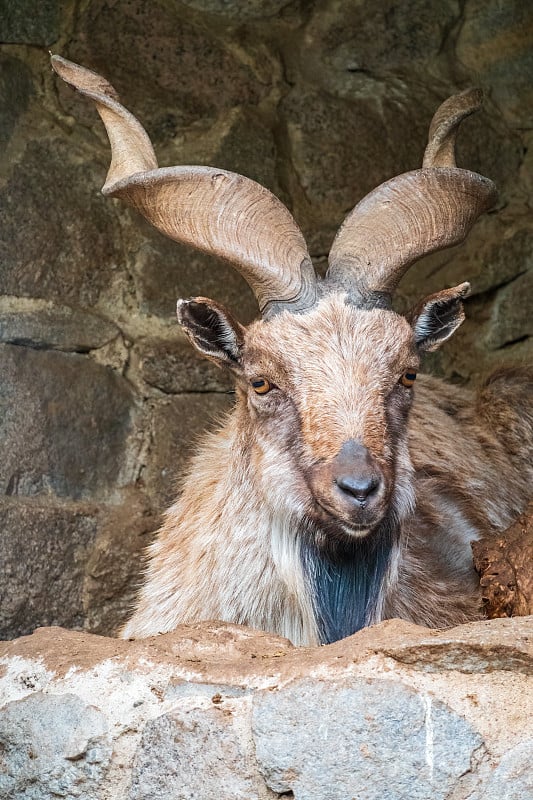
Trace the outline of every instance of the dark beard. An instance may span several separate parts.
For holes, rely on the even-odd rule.
[[[347,539],[345,535],[334,537],[327,531],[319,530],[312,524],[303,532],[301,555],[305,579],[312,597],[320,641],[323,645],[349,636],[369,624],[376,608],[384,576],[389,563],[393,545],[396,539],[396,527],[388,517],[364,538]]]

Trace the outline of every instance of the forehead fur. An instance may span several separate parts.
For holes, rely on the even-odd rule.
[[[380,309],[364,310],[347,303],[344,293],[325,296],[313,310],[306,314],[283,313],[266,322],[257,320],[248,330],[245,339],[246,360],[251,368],[262,369],[269,378],[278,382],[291,384],[304,375],[309,379],[313,377],[320,381],[355,379],[360,385],[381,384],[390,380],[397,381],[395,366],[400,370],[416,365],[417,359],[412,328],[404,318],[392,311]]]

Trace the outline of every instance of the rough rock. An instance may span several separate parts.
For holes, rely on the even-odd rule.
[[[529,739],[508,751],[501,760],[490,776],[482,794],[476,795],[475,800],[501,800],[503,798],[507,800],[523,800],[533,796],[533,772],[531,768],[533,761],[533,739]]]
[[[189,341],[181,338],[173,340],[142,340],[137,347],[136,354],[139,359],[139,370],[145,382],[167,393],[174,394],[192,392],[229,392],[233,387],[233,381],[228,373],[199,355]]]
[[[472,543],[475,567],[479,574],[485,611],[489,619],[533,614],[533,503],[526,513],[519,518],[504,534],[492,540],[482,540]]]
[[[3,707],[0,717],[0,799],[15,798],[22,800],[38,800],[50,797],[61,797],[69,800],[82,797],[86,800],[97,800],[112,756],[112,749],[104,714],[99,710],[82,702],[78,696],[66,694],[56,697],[37,692]]]
[[[84,618],[83,593],[84,572],[97,535],[97,509],[92,505],[76,503],[54,503],[48,498],[29,498],[1,497],[0,502],[0,562],[2,566],[2,579],[0,583],[0,639],[30,633],[36,626],[60,624],[72,627],[82,627]]]
[[[240,322],[246,324],[258,315],[257,301],[242,277],[227,263],[166,239],[156,233],[146,223],[141,227],[146,238],[137,255],[134,271],[134,277],[139,307],[141,311],[168,319],[175,319],[176,299],[201,296],[213,299],[228,307]]]
[[[533,319],[527,305],[523,302],[525,298],[533,295],[533,270],[530,270],[503,288],[495,302],[493,309],[491,324],[486,340],[487,346],[492,349],[500,348],[533,335]]]
[[[78,164],[72,148],[66,140],[53,139],[45,142],[34,141],[27,145],[22,161],[13,167],[10,179],[0,193],[0,214],[2,221],[0,232],[0,294],[23,296],[53,300],[69,305],[94,306],[103,291],[110,288],[121,260],[120,235],[112,209],[98,192],[102,175],[91,167],[92,154],[85,152],[82,164]]]
[[[158,522],[145,495],[134,487],[128,487],[121,494],[120,502],[112,504],[99,504],[57,500],[52,496],[0,498],[0,561],[2,565],[2,580],[0,586],[0,638],[11,638],[29,633],[38,625],[59,625],[105,633],[117,630],[130,615],[139,583],[144,551],[151,539]]]
[[[9,56],[0,55],[0,146],[6,146],[13,132],[18,119],[24,114],[27,109],[29,101],[33,91],[31,72],[23,61]],[[0,30],[2,29],[1,14],[0,10]]]
[[[56,41],[59,34],[59,0],[39,0],[38,4],[31,0],[0,0],[0,43],[18,43],[47,46]]]
[[[469,771],[474,752],[482,745],[482,738],[469,724],[444,703],[405,686],[399,681],[351,677],[345,681],[333,682],[310,678],[287,686],[275,692],[258,695],[254,703],[253,729],[259,766],[268,786],[276,792],[292,791],[300,800],[343,800],[348,797],[363,796],[369,800],[381,800],[385,786],[390,800],[442,800],[459,784],[461,776]]]
[[[0,300],[0,342],[22,345],[37,348],[50,348],[67,351],[84,352],[101,347],[116,338],[120,333],[118,327],[101,316],[84,310],[55,304],[49,301],[8,296],[2,296]]]
[[[68,47],[68,57],[108,76],[124,102],[142,120],[151,120],[149,130],[155,141],[172,137],[178,130],[195,122],[215,119],[221,111],[239,105],[256,104],[270,87],[257,81],[248,59],[241,58],[238,49],[221,39],[209,28],[186,20],[180,9],[172,4],[147,4],[139,0],[118,1],[96,0],[79,18],[76,32]],[[131,80],[131,63],[140,66],[135,81]],[[81,103],[71,95],[66,102],[70,108]],[[118,31],[121,36],[110,36],[108,31]]]
[[[293,89],[282,102],[282,110],[287,126],[293,164],[301,187],[313,214],[311,223],[301,219],[302,211],[298,216],[307,233],[308,225],[327,224],[338,226],[347,212],[366,194],[382,182],[396,174],[418,167],[425,145],[427,127],[413,123],[413,114],[394,96],[386,98],[371,96],[352,100],[333,97],[317,91]],[[395,132],[394,139],[389,135],[392,128]]]
[[[428,69],[433,73],[447,72],[444,44],[451,29],[460,17],[460,4],[455,0],[431,4],[418,0],[408,0],[400,7],[392,0],[383,0],[371,4],[357,3],[346,4],[343,0],[334,0],[325,4],[323,12],[312,17],[305,31],[305,47],[298,49],[303,74],[314,82],[325,83],[328,89],[345,94],[357,92],[372,85],[379,91],[380,80],[396,81],[400,76],[403,82],[419,83],[421,73],[427,78]]]
[[[262,800],[290,792],[297,798],[382,797],[385,784],[390,798],[496,798],[499,792],[515,800],[528,797],[533,659],[533,617],[467,624],[447,631],[432,631],[398,620],[385,622],[334,644],[318,648],[294,648],[284,639],[237,626],[211,623],[182,626],[172,633],[137,641],[116,640],[54,628],[37,630],[32,636],[0,644],[0,704],[11,747],[29,740],[28,716],[39,719],[50,713],[46,740],[30,732],[36,744],[37,764],[27,759],[25,745],[17,747],[16,773],[23,782],[33,765],[34,787],[44,795],[55,769],[65,777],[64,791],[70,791],[74,765],[85,797],[106,800],[147,800],[155,794],[174,800],[243,797]],[[462,672],[460,654],[478,668]],[[13,774],[13,749],[8,749],[7,764]],[[414,656],[419,648],[423,654],[421,665]],[[525,669],[514,669],[519,660]]]
[[[179,479],[183,477],[194,448],[205,431],[214,430],[226,411],[231,408],[232,396],[219,393],[201,393],[197,394],[183,394],[153,403],[152,424],[152,439],[148,462],[143,474],[143,481],[154,500],[155,507],[161,511],[176,499]]]
[[[533,8],[520,0],[508,0],[504,3],[494,0],[470,0],[465,7],[465,18],[462,24],[456,46],[457,57],[468,70],[473,78],[487,88],[510,124],[517,127],[531,127],[533,123],[533,114],[532,110],[533,96],[529,77],[533,70],[533,53],[531,47],[533,32]]]
[[[212,687],[212,697],[199,695],[197,690],[192,697],[182,699],[177,708],[148,722],[144,728],[141,741],[134,758],[131,790],[128,797],[132,800],[150,800],[155,796],[176,800],[187,798],[216,798],[222,800],[241,798],[248,800],[266,800],[272,796],[258,774],[250,725],[249,698],[224,697]]]
[[[222,15],[239,20],[266,17],[271,17],[280,11],[286,6],[290,4],[291,0],[184,0],[184,5],[195,9],[199,11]]]
[[[1,441],[3,456],[0,466],[0,488],[6,495],[33,495],[46,492],[73,499],[107,499],[119,487],[129,484],[137,475],[137,457],[140,445],[135,432],[136,401],[129,384],[119,375],[82,355],[52,351],[42,351],[10,345],[0,345],[0,360],[2,376],[0,395]]]

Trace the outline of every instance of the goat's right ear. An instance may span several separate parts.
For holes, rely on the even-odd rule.
[[[194,346],[200,353],[220,366],[224,366],[234,369],[241,369],[241,355],[244,338],[244,328],[232,316],[227,310],[217,303],[206,298],[198,297],[188,300],[179,300],[177,304],[177,319]]]

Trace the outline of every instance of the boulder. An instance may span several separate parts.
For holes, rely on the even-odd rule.
[[[263,800],[285,794],[301,800],[390,797],[394,800],[504,797],[525,800],[533,787],[530,768],[533,742],[530,734],[533,617],[472,623],[445,631],[429,630],[394,619],[322,648],[296,648],[279,637],[233,625],[209,622],[183,626],[171,633],[139,641],[116,640],[54,628],[39,629],[31,636],[0,645],[0,748],[2,762],[1,797],[16,789],[21,797],[43,798],[62,791],[61,796],[131,800],[200,798]]]

